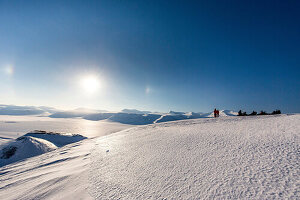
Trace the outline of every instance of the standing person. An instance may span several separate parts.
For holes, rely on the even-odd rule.
[[[219,117],[219,110],[216,110],[216,116]]]
[[[214,116],[216,119],[217,115],[217,111],[215,107],[214,112]]]

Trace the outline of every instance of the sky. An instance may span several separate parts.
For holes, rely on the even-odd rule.
[[[146,1],[99,1],[29,1],[0,1],[0,104],[48,106],[66,109],[81,107],[119,111],[124,108],[166,112],[170,110],[204,112],[210,111],[215,108],[252,111],[280,109],[284,112],[300,112],[300,1],[255,0],[251,1]]]

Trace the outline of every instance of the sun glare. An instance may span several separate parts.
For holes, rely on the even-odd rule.
[[[82,78],[80,84],[81,82],[81,85],[84,90],[85,91],[90,94],[95,93],[100,87],[100,83],[99,79],[95,76],[91,76],[93,75]]]
[[[4,69],[6,74],[9,75],[13,75],[14,71],[14,70],[13,66],[9,65],[4,68],[6,69]]]

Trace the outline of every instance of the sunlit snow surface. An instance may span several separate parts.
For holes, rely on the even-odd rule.
[[[97,143],[92,152],[91,161],[92,174],[90,174],[91,192],[92,196],[98,199],[208,199],[243,198],[248,199],[299,198],[300,171],[299,146],[300,115],[287,116],[250,117],[246,118],[232,117],[213,119],[200,119],[183,121],[140,127],[98,139]]]
[[[260,116],[250,117],[221,117],[217,119],[199,119],[162,123],[136,127],[103,137],[88,139],[62,147],[54,151],[0,168],[0,199],[161,199],[275,199],[299,199],[300,171],[300,142],[299,137],[300,123],[300,114],[295,115]]]
[[[78,134],[57,133],[35,130],[24,135],[11,142],[8,142],[0,146],[0,167],[9,164],[19,161],[45,153],[52,151],[58,148],[69,144],[78,142],[88,138]]]

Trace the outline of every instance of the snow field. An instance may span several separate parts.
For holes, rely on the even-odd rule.
[[[250,117],[222,117],[215,119],[208,118],[162,123],[140,126],[124,130],[117,133],[97,138],[88,139],[67,145],[47,153],[5,166],[0,168],[0,199],[161,199],[299,199],[300,173],[299,161],[300,151],[299,131],[300,127],[300,114],[293,115],[260,116]]]
[[[82,141],[64,146],[53,151],[19,162],[14,163],[0,168],[0,199],[10,200],[47,199],[92,199],[88,192],[88,177],[90,158],[90,148],[94,145],[92,140],[82,140]]]
[[[97,199],[225,199],[229,198],[238,199],[295,199],[299,198],[300,171],[299,164],[299,155],[300,143],[299,139],[300,121],[300,115],[291,115],[289,116],[242,117],[232,117],[213,119],[201,119],[172,122],[145,126],[123,131],[117,134],[107,136],[103,138],[99,138],[91,156],[92,160],[90,178],[92,196]]]

